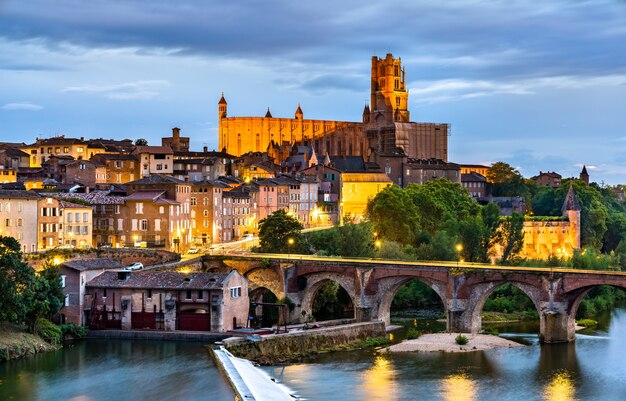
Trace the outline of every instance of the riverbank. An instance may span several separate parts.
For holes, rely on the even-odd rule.
[[[47,352],[56,350],[61,347],[52,345],[35,335],[26,332],[21,328],[11,324],[4,323],[0,323],[0,361],[4,361],[25,356],[30,356],[42,352]]]
[[[466,345],[460,345],[456,343],[455,339],[459,333],[437,333],[435,334],[425,334],[416,339],[411,340],[407,340],[384,349],[380,352],[448,352],[452,353],[478,351],[496,348],[501,348],[522,347],[523,345],[497,336],[481,334],[464,334],[469,341]]]

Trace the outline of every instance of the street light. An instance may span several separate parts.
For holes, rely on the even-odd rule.
[[[295,242],[293,238],[288,238],[288,259],[290,259],[290,256],[291,248],[294,243]]]
[[[461,259],[461,252],[463,249],[463,245],[459,243],[459,244],[456,245],[457,255],[457,268],[459,267],[459,263]]]

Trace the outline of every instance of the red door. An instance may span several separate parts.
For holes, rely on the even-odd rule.
[[[194,331],[210,331],[210,315],[207,313],[201,313],[179,312],[179,330]]]
[[[148,312],[132,312],[131,315],[132,329],[141,330],[156,330],[156,313]]]

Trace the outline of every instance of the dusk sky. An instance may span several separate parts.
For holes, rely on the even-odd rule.
[[[552,169],[567,177],[577,175],[585,163],[593,181],[611,184],[626,183],[626,0],[562,1],[503,0],[499,1],[302,1],[98,0],[0,0],[0,141],[33,143],[36,137],[50,137],[61,133],[71,137],[144,138],[156,146],[177,125],[196,150],[217,148],[217,103],[223,90],[228,103],[228,116],[263,116],[269,106],[274,117],[292,117],[300,102],[305,118],[352,121],[360,121],[364,104],[368,101],[371,57],[390,53],[401,58],[406,69],[412,122],[450,123],[449,160],[458,163],[486,164],[501,160],[514,165],[526,177]]]

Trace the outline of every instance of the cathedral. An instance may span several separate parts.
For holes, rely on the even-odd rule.
[[[394,59],[391,53],[384,58],[372,57],[370,105],[364,108],[361,122],[350,122],[327,120],[315,120],[305,119],[303,111],[298,104],[294,118],[274,118],[268,110],[264,117],[229,117],[227,113],[227,102],[223,94],[218,104],[218,124],[219,148],[232,155],[240,156],[249,152],[265,152],[274,147],[289,147],[297,143],[304,143],[311,146],[318,155],[361,156],[366,160],[378,159],[382,156],[402,156],[415,159],[437,159],[447,162],[448,146],[448,125],[444,124],[411,122],[408,107],[408,94],[405,71],[401,64],[401,59]]]

